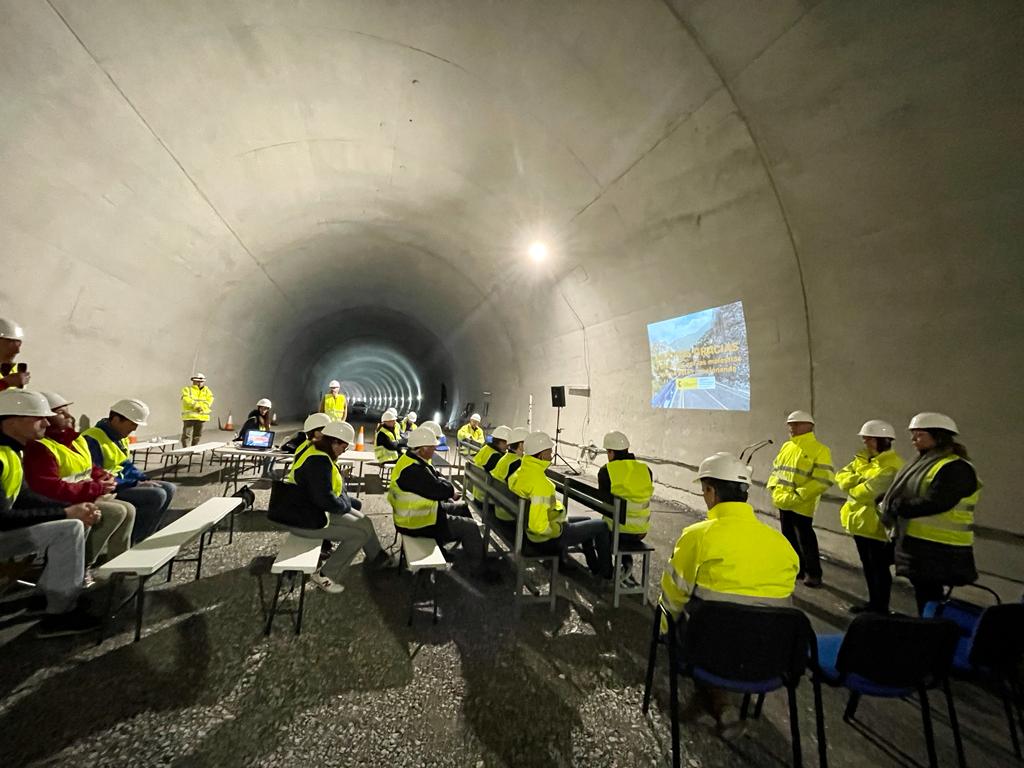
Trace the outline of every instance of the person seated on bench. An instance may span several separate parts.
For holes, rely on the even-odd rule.
[[[361,502],[348,496],[344,491],[343,479],[336,463],[337,459],[355,439],[354,429],[346,422],[332,422],[325,426],[309,448],[296,458],[282,485],[287,491],[272,494],[268,518],[298,536],[339,542],[339,546],[311,577],[311,581],[323,591],[334,594],[343,592],[344,586],[338,581],[361,548],[368,564],[381,568],[392,563],[381,546],[371,521],[361,513]]]
[[[457,441],[460,443],[468,440],[480,444],[484,444],[484,433],[480,426],[481,421],[481,417],[479,413],[474,413],[469,417],[469,421],[460,428],[457,433]],[[460,452],[465,455],[469,452],[460,448]]]
[[[280,447],[283,452],[292,453],[297,457],[311,446],[312,442],[332,420],[330,416],[325,413],[315,413],[309,415],[304,422],[302,431],[298,432]]]
[[[392,508],[395,527],[403,536],[431,538],[441,545],[456,541],[467,551],[478,557],[482,549],[483,540],[477,523],[472,519],[466,502],[461,500],[452,483],[441,476],[430,463],[438,443],[437,437],[427,426],[421,426],[411,432],[408,441],[408,450],[398,459],[391,477],[387,498]],[[482,574],[489,577],[489,571]]]
[[[116,482],[116,499],[132,504],[136,511],[135,522],[130,539],[133,545],[145,539],[161,527],[166,512],[175,494],[176,486],[170,482],[159,480],[152,480],[134,465],[130,458],[127,438],[140,426],[145,426],[151,409],[139,399],[122,399],[111,406],[108,417],[82,433],[89,448],[93,463],[112,475]]]
[[[495,465],[490,471],[491,476],[503,483],[507,483],[509,478],[520,466],[523,453],[523,442],[530,434],[527,428],[518,427],[511,430],[506,445],[507,449],[505,453],[501,455]],[[511,534],[515,529],[515,515],[499,505],[494,505],[494,515],[497,521]]]
[[[698,610],[702,601],[727,601],[753,605],[790,606],[800,564],[798,555],[782,533],[758,520],[752,506],[746,502],[751,481],[751,468],[732,455],[724,452],[714,454],[700,463],[696,482],[700,482],[704,499],[708,509],[708,519],[685,527],[676,543],[670,562],[662,574],[660,604],[675,617]],[[705,711],[713,716],[721,729],[725,727],[723,716],[729,704],[727,692],[699,685],[696,696],[684,709],[683,718],[694,720]],[[667,631],[667,622],[663,622],[662,631]]]
[[[375,459],[379,464],[392,463],[396,462],[407,443],[406,439],[400,437],[397,424],[397,412],[389,407],[382,415],[381,422],[376,432],[374,449]]]
[[[530,500],[527,524],[525,531],[532,550],[542,553],[558,554],[562,562],[569,565],[568,548],[575,545],[581,545],[589,568],[594,575],[601,575],[600,562],[596,550],[595,539],[603,534],[605,528],[603,520],[582,516],[567,519],[566,511],[557,497],[554,483],[544,473],[551,462],[553,446],[551,438],[545,432],[533,432],[524,440],[522,464],[508,480],[508,488],[519,496]]]
[[[46,597],[46,612],[37,629],[39,636],[55,636],[77,634],[98,630],[101,623],[77,604],[83,586],[86,526],[99,522],[99,510],[91,502],[67,506],[38,495],[25,485],[22,458],[23,447],[30,441],[41,438],[45,432],[47,421],[53,414],[45,397],[41,393],[13,388],[0,392],[0,560],[41,554],[46,561],[38,586]]]
[[[267,398],[261,398],[257,403],[255,408],[250,411],[238,434],[234,439],[239,442],[244,440],[249,431],[271,431],[272,425],[272,417],[271,413],[272,405],[272,401]]]
[[[403,435],[412,431],[417,426],[418,416],[415,411],[410,411],[406,414],[405,418],[398,422],[399,435]]]
[[[502,425],[497,427],[491,432],[491,443],[485,443],[473,458],[473,463],[490,473],[507,450],[507,442],[511,431],[509,427]],[[473,493],[475,499],[481,502],[484,498],[484,493],[482,489],[474,488]]]
[[[604,436],[603,445],[607,453],[607,463],[598,471],[598,486],[600,490],[626,500],[626,521],[620,521],[619,536],[620,545],[641,542],[649,531],[650,519],[650,501],[653,494],[653,475],[649,466],[637,460],[634,454],[629,451],[630,444],[626,435],[619,431],[612,431]],[[632,576],[633,558],[627,554],[621,557],[621,573],[613,574],[613,565],[611,556],[613,519],[605,516],[606,529],[603,536],[604,540],[598,548],[599,555],[602,559],[602,570],[605,578],[610,579],[617,577],[627,586],[638,586]]]
[[[92,502],[99,508],[100,519],[86,529],[86,567],[92,566],[105,549],[108,560],[125,552],[130,546],[135,517],[135,509],[132,503],[114,498],[116,482],[112,475],[94,464],[85,440],[74,428],[75,420],[69,409],[71,402],[55,392],[43,392],[54,415],[49,417],[44,437],[30,442],[25,446],[24,459],[25,480],[31,490],[45,497],[67,504]],[[87,570],[85,583],[92,581]]]

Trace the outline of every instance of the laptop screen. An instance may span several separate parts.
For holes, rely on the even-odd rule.
[[[269,448],[273,446],[273,441],[275,432],[271,431],[255,430],[251,430],[247,432],[243,441],[243,446],[249,448]]]

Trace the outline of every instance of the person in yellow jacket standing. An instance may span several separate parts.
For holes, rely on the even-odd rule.
[[[856,454],[853,460],[836,474],[836,484],[849,495],[839,514],[843,527],[853,536],[862,565],[869,596],[867,604],[851,606],[850,613],[860,613],[866,611],[888,615],[892,581],[891,568],[893,553],[888,533],[879,516],[876,503],[889,488],[904,462],[892,447],[895,436],[894,428],[887,421],[871,420],[864,424],[858,434],[863,439],[864,449]]]
[[[814,588],[821,587],[822,573],[817,538],[813,528],[813,518],[821,496],[834,482],[834,469],[829,448],[817,440],[813,432],[815,421],[807,411],[794,411],[786,420],[791,438],[784,443],[775,459],[772,472],[767,484],[774,504],[779,509],[782,532],[800,556],[801,565],[799,578],[803,579],[805,585]]]
[[[980,497],[982,485],[963,445],[955,440],[959,430],[953,419],[943,414],[927,412],[914,415],[909,426],[917,457],[900,470],[879,506],[883,521],[896,527],[895,550],[896,573],[909,579],[914,587],[918,608],[922,614],[928,602],[942,600],[945,588],[973,583],[977,578],[973,550],[975,509]]]
[[[773,528],[759,521],[747,500],[751,477],[751,468],[729,453],[716,453],[700,463],[697,476],[708,511],[708,519],[686,527],[677,541],[670,561],[662,576],[660,603],[673,617],[698,610],[701,601],[725,601],[756,605],[789,606],[800,564],[799,557],[785,537]],[[723,714],[729,705],[728,696],[723,690],[698,686],[695,704],[712,714],[720,727],[724,727]],[[692,711],[695,707],[691,705],[684,709]]]
[[[604,436],[603,445],[607,453],[607,464],[598,470],[598,486],[600,490],[626,500],[626,520],[620,520],[619,545],[641,542],[648,533],[650,525],[650,502],[653,495],[653,473],[648,465],[636,459],[635,455],[629,451],[630,444],[626,435],[620,431],[612,431]],[[614,578],[611,556],[613,519],[605,517],[604,541],[597,547],[602,561],[603,576],[608,579]],[[631,574],[633,565],[632,555],[622,556],[622,572],[616,576],[626,582],[629,587],[637,585]]]
[[[181,392],[183,431],[181,437],[181,447],[187,447],[200,443],[204,425],[211,417],[214,395],[210,388],[206,386],[206,376],[201,373],[196,373],[191,380],[191,385],[184,387]]]
[[[340,382],[336,380],[331,380],[328,386],[328,392],[324,394],[320,406],[320,412],[326,413],[332,420],[337,422],[346,421],[347,417],[347,398],[340,390]]]

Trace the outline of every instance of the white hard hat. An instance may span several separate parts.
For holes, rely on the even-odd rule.
[[[812,424],[816,424],[812,416],[808,411],[798,410],[791,413],[787,418],[787,423],[793,423],[804,422]]]
[[[428,429],[435,434],[435,436],[439,439],[443,436],[443,431],[441,427],[437,422],[433,421],[426,421],[419,427]]]
[[[512,431],[507,425],[500,425],[491,432],[492,439],[507,441]]]
[[[303,427],[303,431],[308,433],[309,432],[317,429],[321,429],[332,423],[332,419],[327,414],[318,412],[309,415],[304,422]]]
[[[550,436],[543,432],[533,432],[528,435],[524,441],[524,454],[534,456],[548,449],[553,448],[553,442]]]
[[[206,377],[203,373],[196,373],[192,375],[191,380],[195,381],[196,380],[201,380],[205,381]]]
[[[481,417],[479,413],[473,413],[469,418],[470,422],[474,421],[479,422],[481,421]]]
[[[929,412],[922,412],[914,416],[909,424],[908,429],[912,430],[919,429],[942,429],[955,434],[959,433],[958,427],[952,418],[941,413]]]
[[[0,416],[17,416],[46,417],[54,416],[47,399],[41,392],[12,388],[0,392]]]
[[[340,382],[336,380],[331,380],[329,383],[328,387],[331,388],[340,388]]]
[[[417,421],[418,417],[417,413],[414,411],[409,411],[407,415],[406,414],[406,419],[414,423]]]
[[[531,432],[526,428],[518,427],[512,429],[508,439],[509,445],[524,442]]]
[[[381,422],[393,421],[397,421],[397,412],[392,408],[387,408],[383,413],[381,417]]]
[[[438,445],[438,438],[430,428],[424,426],[420,426],[412,430],[408,438],[408,448],[417,448]]]
[[[149,407],[143,402],[137,399],[121,399],[111,406],[110,411],[123,417],[133,422],[139,426],[145,426],[150,413]]]
[[[22,327],[15,322],[7,319],[0,318],[0,339],[19,340],[24,340],[24,332]]]
[[[868,420],[861,428],[857,435],[864,437],[875,437],[895,439],[895,431],[893,426],[888,422],[881,420]]]
[[[332,422],[323,428],[322,436],[340,440],[348,444],[354,443],[355,439],[355,432],[353,427],[347,422]]]
[[[626,435],[620,431],[611,431],[604,436],[603,443],[603,448],[607,450],[628,450],[630,446],[629,441]]]
[[[728,452],[719,452],[704,459],[699,466],[696,483],[703,479],[715,479],[746,484],[750,485],[752,471],[750,467]]]
[[[51,410],[70,405],[73,403],[56,392],[48,391],[44,391],[40,392],[46,399]]]
[[[256,402],[257,407],[263,407],[272,408],[272,401],[267,398],[262,398]]]

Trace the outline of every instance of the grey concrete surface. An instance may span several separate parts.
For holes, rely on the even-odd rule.
[[[985,484],[978,551],[984,575],[1010,597],[1024,584],[1016,494],[1015,428],[1020,424],[1024,279],[1021,215],[1024,10],[1015,0],[917,2],[605,0],[578,2],[180,0],[0,0],[0,259],[0,313],[23,322],[29,334],[23,353],[40,388],[66,390],[92,416],[126,393],[154,404],[153,432],[175,432],[178,388],[196,368],[209,375],[219,416],[244,413],[259,396],[271,395],[283,415],[300,416],[338,366],[376,383],[388,380],[387,366],[346,357],[358,342],[408,362],[423,383],[424,410],[432,411],[445,382],[453,412],[469,401],[489,408],[495,422],[524,422],[532,393],[535,428],[554,428],[546,393],[552,384],[588,385],[591,399],[573,398],[563,414],[564,436],[583,445],[624,426],[643,454],[674,462],[659,466],[659,492],[681,499],[701,456],[783,434],[782,415],[795,408],[813,408],[839,462],[853,454],[858,424],[877,416],[901,425],[917,410],[942,410],[958,419]],[[739,299],[744,302],[750,343],[752,404],[750,412],[652,410],[645,324]],[[524,254],[534,238],[548,242],[552,256],[537,267]],[[817,524],[838,530],[837,500],[824,504]]]

